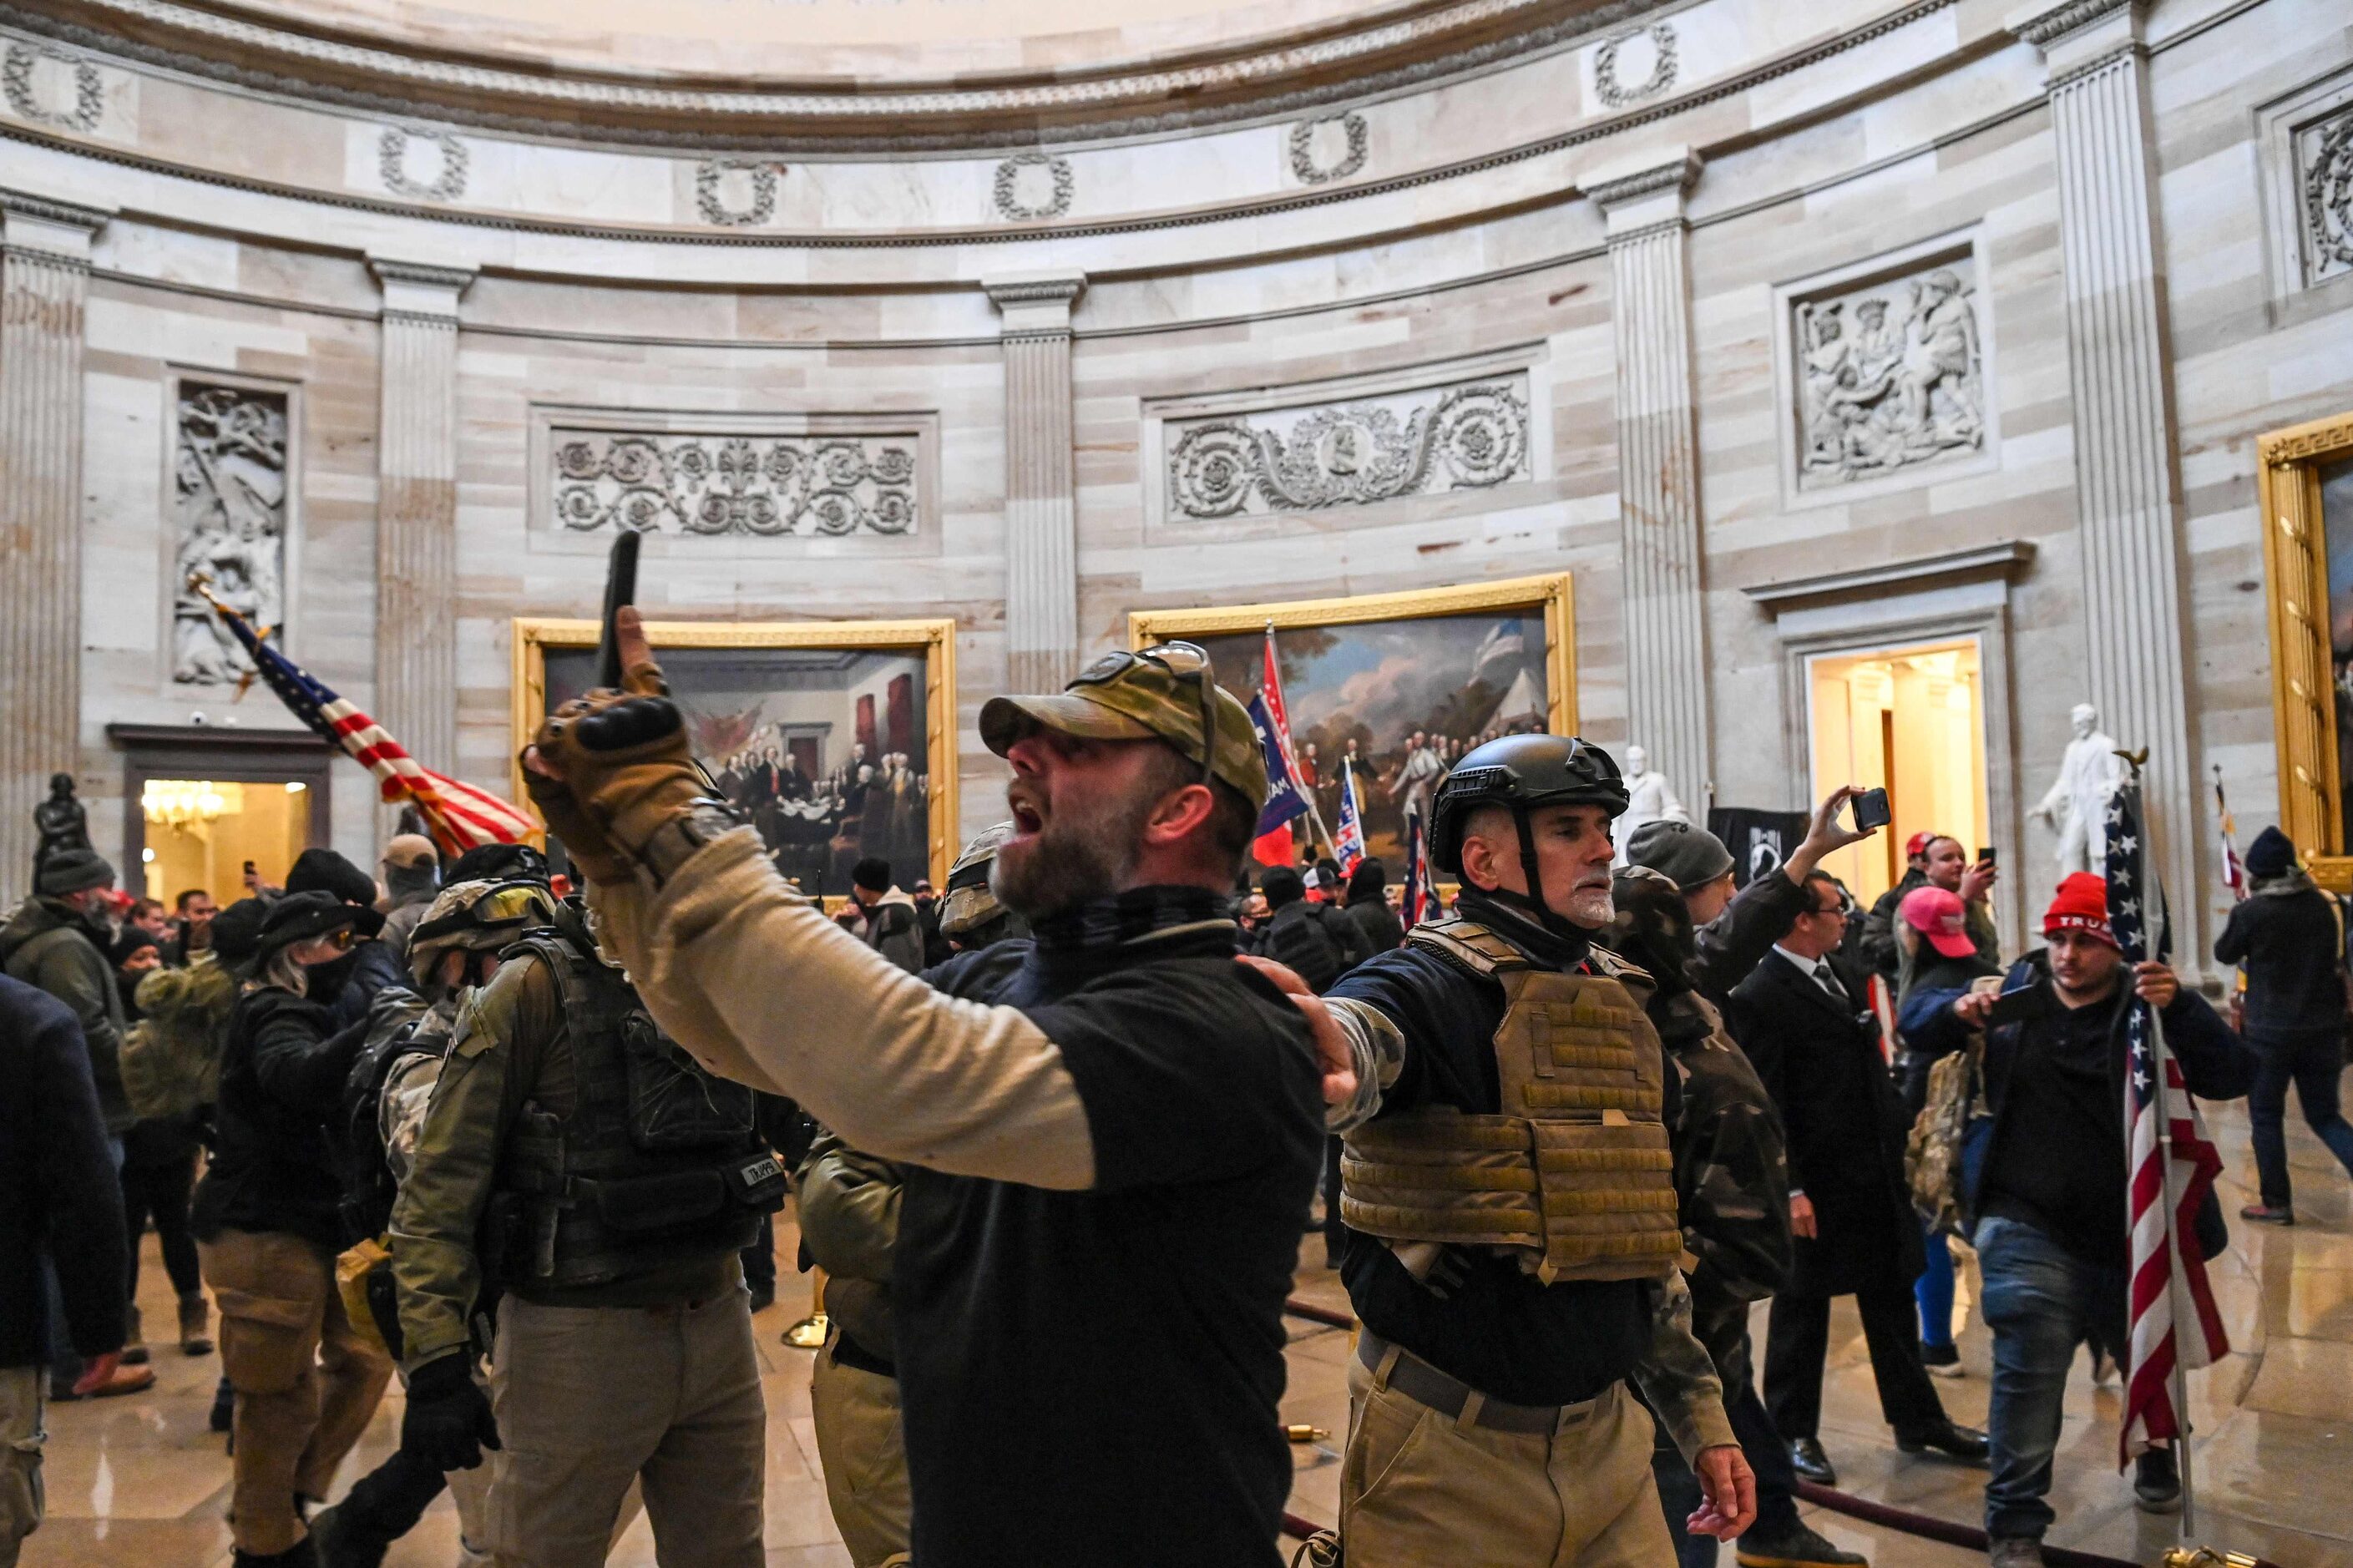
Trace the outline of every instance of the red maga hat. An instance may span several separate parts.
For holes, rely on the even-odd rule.
[[[1956,893],[1938,887],[1926,885],[1908,893],[1899,905],[1899,916],[1945,957],[1962,958],[1974,955],[1976,945],[1967,931],[1964,903]]]
[[[2061,930],[2080,931],[2112,946],[2118,946],[2108,918],[2105,884],[2101,877],[2090,872],[2071,873],[2059,885],[2042,921],[2042,933],[2047,937]]]

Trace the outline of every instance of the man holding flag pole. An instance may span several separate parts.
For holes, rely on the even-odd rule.
[[[2228,1239],[2211,1185],[2221,1166],[2189,1097],[2232,1099],[2248,1091],[2255,1063],[2235,1035],[2168,966],[2164,893],[2155,881],[2138,787],[2127,782],[2108,805],[2106,873],[2076,872],[2063,879],[2043,918],[2044,963],[2031,956],[2012,969],[2002,993],[1926,994],[1907,1009],[1915,1049],[1961,1050],[1982,1030],[1981,1089],[1991,1113],[1968,1133],[1974,1175],[1962,1197],[1984,1277],[1983,1313],[1995,1340],[1986,1526],[1996,1568],[2035,1568],[2053,1512],[2047,1503],[2063,1391],[2075,1347],[2088,1338],[2128,1347],[2120,1461],[2133,1464],[2136,1501],[2147,1512],[2181,1511],[2184,1541],[2191,1529],[2185,1370],[2211,1363],[2229,1350],[2205,1272]]]

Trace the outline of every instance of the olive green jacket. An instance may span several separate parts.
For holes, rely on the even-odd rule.
[[[899,1165],[851,1148],[836,1134],[821,1130],[794,1177],[801,1236],[816,1263],[826,1270],[826,1312],[866,1353],[887,1361],[896,1359],[890,1297],[891,1268],[905,1176]]]

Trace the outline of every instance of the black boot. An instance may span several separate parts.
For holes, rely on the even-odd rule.
[[[1769,1531],[1753,1528],[1738,1539],[1736,1556],[1742,1568],[1869,1568],[1866,1556],[1841,1549],[1794,1517],[1786,1529]]]
[[[310,1541],[316,1552],[319,1568],[380,1568],[393,1537],[375,1527],[375,1521],[353,1510],[347,1502],[327,1507],[311,1519]]]
[[[318,1568],[318,1560],[311,1540],[307,1536],[293,1547],[278,1554],[261,1555],[237,1550],[233,1552],[231,1568]]]

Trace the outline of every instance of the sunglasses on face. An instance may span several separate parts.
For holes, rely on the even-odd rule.
[[[358,939],[353,927],[345,927],[324,934],[320,940],[332,946],[340,952],[347,952],[354,946]]]
[[[1212,658],[1205,647],[1187,641],[1172,641],[1136,652],[1115,652],[1106,656],[1073,680],[1073,684],[1103,684],[1114,680],[1139,663],[1151,663],[1179,681],[1190,681],[1195,687],[1198,704],[1202,753],[1201,783],[1208,785],[1214,777],[1215,715],[1215,682]]]

